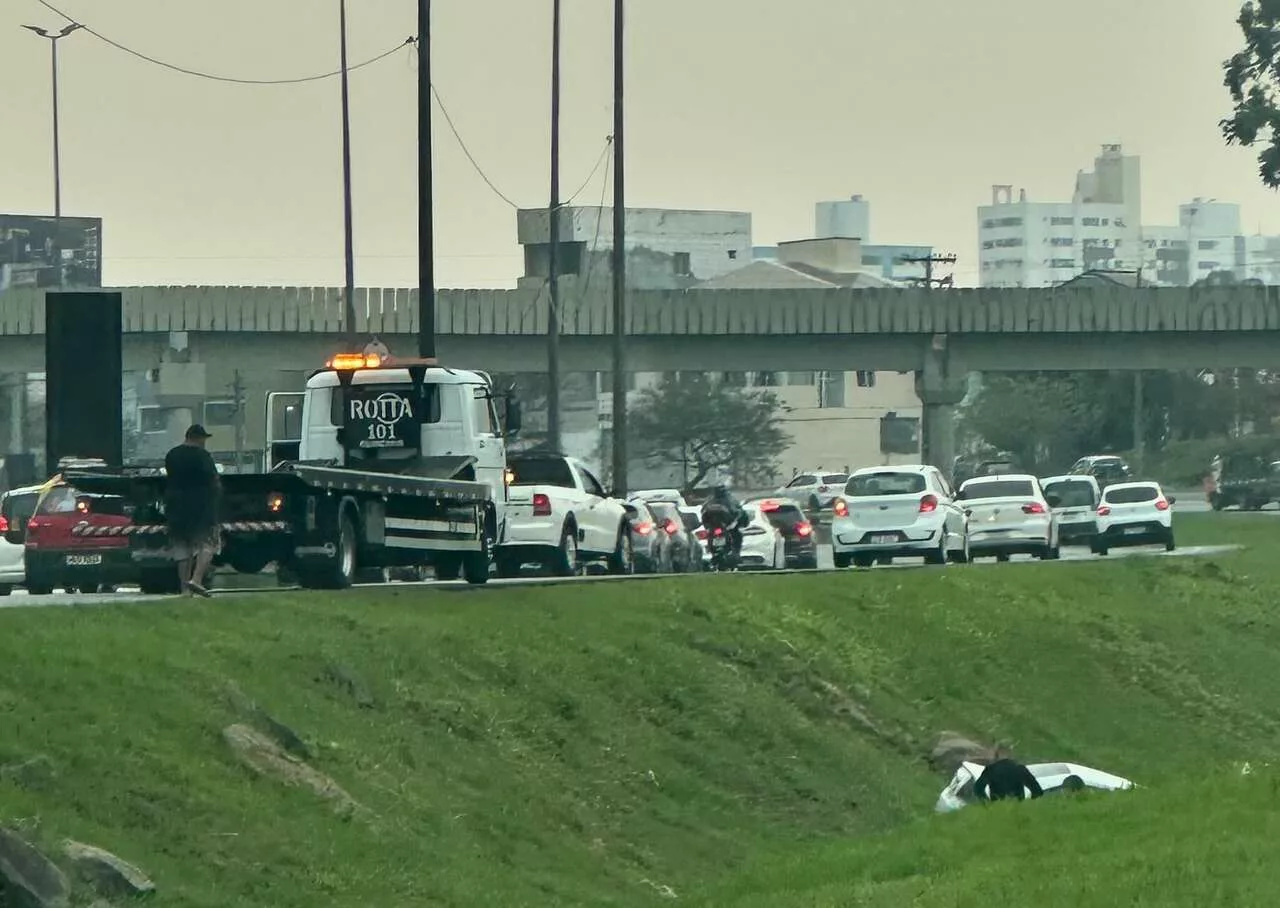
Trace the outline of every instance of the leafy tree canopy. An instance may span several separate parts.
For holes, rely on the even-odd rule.
[[[658,385],[642,390],[628,413],[629,445],[633,454],[652,464],[679,463],[687,465],[688,487],[696,487],[714,470],[726,470],[742,481],[766,479],[776,472],[778,458],[792,442],[780,423],[778,398],[770,392],[735,387],[701,374],[683,373],[677,376],[666,376]]]
[[[1219,123],[1227,143],[1250,147],[1259,144],[1263,146],[1258,155],[1259,172],[1262,182],[1269,188],[1280,188],[1280,35],[1280,0],[1250,0],[1243,5],[1237,19],[1245,41],[1245,47],[1224,63],[1224,83],[1234,103],[1233,114]]]

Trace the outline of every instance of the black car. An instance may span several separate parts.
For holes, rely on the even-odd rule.
[[[798,502],[788,499],[767,499],[751,503],[763,513],[784,538],[786,563],[788,567],[807,569],[818,569],[817,544],[812,526]]]

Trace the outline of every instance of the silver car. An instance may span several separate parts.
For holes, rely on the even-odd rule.
[[[958,497],[969,517],[969,544],[972,557],[994,556],[998,561],[1008,561],[1012,554],[1030,554],[1042,559],[1058,559],[1060,550],[1058,522],[1036,477],[1028,474],[1004,474],[970,479],[961,486]]]
[[[1059,522],[1059,540],[1062,545],[1078,544],[1089,546],[1098,532],[1098,517],[1096,510],[1100,502],[1101,492],[1097,481],[1092,475],[1063,475],[1041,479],[1041,485],[1046,497]]]

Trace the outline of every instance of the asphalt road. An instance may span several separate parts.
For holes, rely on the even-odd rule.
[[[0,598],[0,607],[46,607],[96,605],[130,602],[155,602],[178,598],[174,596],[147,596],[127,587],[118,592],[102,594],[73,594],[57,593],[45,596],[30,596],[23,590],[15,590],[10,596]],[[1060,561],[1043,562],[1029,556],[1014,556],[1009,563],[1027,563],[1046,566],[1062,563],[1135,557],[1169,558],[1206,556],[1224,553],[1240,547],[1232,545],[1182,547],[1169,554],[1159,547],[1145,547],[1114,550],[1104,559],[1081,547],[1063,547]],[[623,577],[603,575],[572,578],[548,577],[529,577],[490,581],[484,589],[565,584],[634,582],[661,579],[667,575],[639,575]],[[462,581],[426,581],[419,583],[394,583],[394,587],[420,587],[442,592],[461,592],[478,589]],[[265,595],[297,589],[293,587],[268,587],[255,589],[213,590],[215,598],[233,595]],[[901,559],[891,565],[879,565],[868,570],[913,570],[926,568],[919,559]],[[822,543],[819,547],[819,572],[834,571],[831,545]],[[813,571],[788,570],[756,572],[752,576],[773,577],[814,573]],[[985,558],[972,565],[980,570],[996,566],[994,559]],[[386,586],[382,584],[360,584],[356,589]],[[929,568],[935,570],[957,568],[949,565]],[[858,569],[852,569],[847,573],[859,573]]]

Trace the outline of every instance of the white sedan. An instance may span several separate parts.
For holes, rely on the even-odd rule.
[[[749,522],[742,530],[742,547],[738,565],[740,569],[760,569],[779,570],[786,567],[785,537],[756,506],[747,506],[743,508]],[[708,534],[704,526],[699,526],[695,533],[702,545],[702,557],[704,566],[711,560],[705,544]]]
[[[1103,771],[1076,764],[1060,762],[1052,763],[1028,764],[1027,768],[1039,783],[1045,795],[1089,788],[1097,790],[1112,791],[1133,789],[1134,785],[1132,781]],[[985,769],[983,765],[965,761],[939,796],[935,809],[939,813],[953,812],[980,800],[973,792],[974,784]]]
[[[1057,559],[1060,553],[1058,520],[1047,501],[1038,479],[1030,474],[1004,474],[971,479],[962,484],[957,497],[969,515],[969,544],[971,557],[993,556],[1000,561],[1008,561],[1012,554],[1030,554],[1042,559]]]

